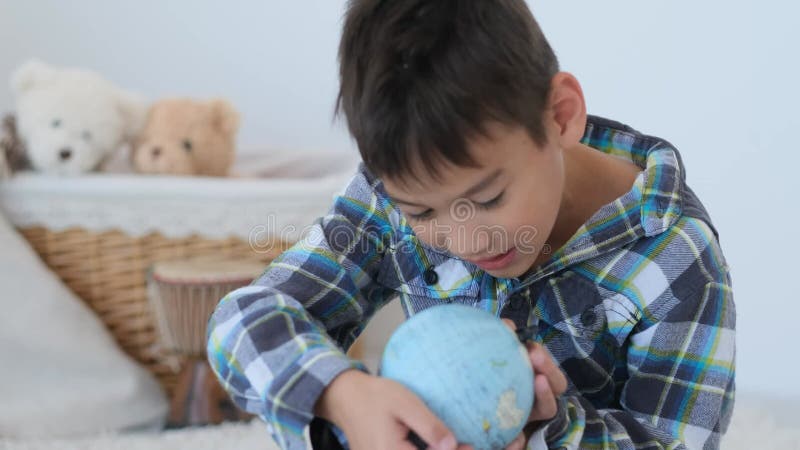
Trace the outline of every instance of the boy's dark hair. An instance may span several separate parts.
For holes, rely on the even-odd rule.
[[[335,110],[344,112],[350,132],[356,141],[364,163],[374,174],[404,181],[412,172],[412,164],[419,161],[433,177],[438,176],[437,166],[444,161],[460,166],[476,166],[475,159],[467,152],[467,138],[486,134],[485,124],[493,120],[506,124],[524,126],[533,140],[541,146],[546,140],[542,119],[552,77],[559,71],[558,61],[524,0],[349,0],[339,51],[340,88]]]

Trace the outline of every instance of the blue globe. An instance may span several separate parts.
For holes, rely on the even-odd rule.
[[[527,352],[514,333],[498,318],[482,310],[458,304],[448,304],[429,308],[413,316],[397,328],[386,345],[380,364],[379,375],[402,384],[418,396],[454,433],[459,443],[471,444],[476,450],[503,449],[521,432],[531,411],[534,399],[533,383],[534,377]]]

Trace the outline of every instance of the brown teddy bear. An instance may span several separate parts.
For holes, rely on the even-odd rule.
[[[16,120],[15,116],[11,114],[7,114],[0,123],[0,179],[9,177],[14,173],[21,170],[25,170],[30,168],[30,163],[27,157],[25,147],[17,132]]]
[[[235,155],[235,140],[239,125],[239,114],[227,101],[219,99],[204,101],[181,98],[158,100],[151,107],[144,127],[133,148],[131,159],[134,167],[139,173],[185,175],[227,176]]]

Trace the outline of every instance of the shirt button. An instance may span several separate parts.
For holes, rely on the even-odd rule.
[[[597,317],[594,309],[587,309],[581,314],[580,319],[582,323],[584,326],[588,326],[593,325]]]
[[[430,267],[424,271],[423,275],[423,279],[427,285],[433,285],[437,283],[438,281],[438,275],[435,270],[433,266]]]

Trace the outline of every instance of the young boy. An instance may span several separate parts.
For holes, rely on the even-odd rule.
[[[339,103],[364,161],[348,187],[302,241],[276,259],[253,285],[231,292],[220,303],[209,324],[209,359],[218,377],[239,406],[264,418],[276,442],[284,449],[304,449],[303,429],[311,420],[315,449],[331,430],[343,446],[360,450],[412,448],[411,431],[434,449],[467,448],[411,393],[399,384],[373,375],[344,353],[379,308],[399,296],[407,317],[434,305],[457,302],[506,318],[510,326],[538,325],[537,343],[529,346],[537,396],[526,432],[508,448],[718,448],[733,408],[735,313],[729,271],[707,212],[685,182],[685,171],[677,150],[666,141],[587,113],[580,85],[572,75],[559,71],[557,60],[523,0],[401,0],[351,0],[339,52],[341,84]]]

